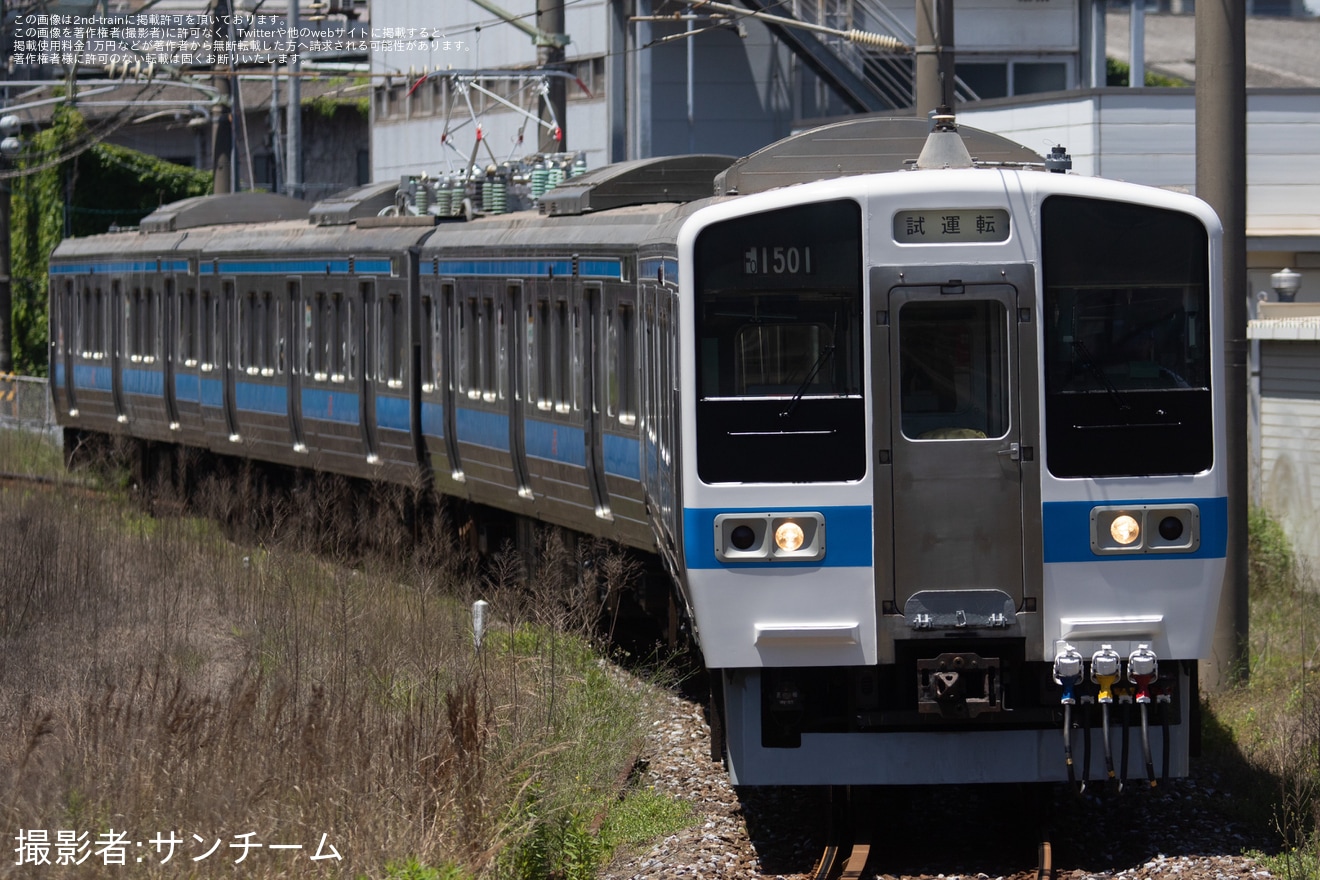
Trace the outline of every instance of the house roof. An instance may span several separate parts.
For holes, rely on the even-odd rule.
[[[1274,17],[1249,17],[1246,21],[1246,87],[1251,88],[1320,88],[1320,18]],[[1145,18],[1145,62],[1147,71],[1178,77],[1190,83],[1195,82],[1195,15],[1146,13]],[[1130,61],[1130,17],[1127,9],[1108,11],[1106,15],[1106,54],[1125,63]]]

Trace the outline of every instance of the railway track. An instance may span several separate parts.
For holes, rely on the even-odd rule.
[[[855,880],[878,876],[886,849],[877,833],[877,829],[890,826],[883,819],[884,814],[893,810],[892,804],[886,804],[884,789],[866,788],[834,787],[830,790],[829,824],[822,854],[809,876],[813,880]],[[1056,873],[1053,849],[1048,823],[1042,810],[1044,793],[1040,787],[1035,787],[1027,794],[1028,808],[1021,814],[1029,817],[1028,824],[1034,828],[1037,841],[1035,880],[1055,880]],[[903,842],[895,840],[892,845],[900,848]]]

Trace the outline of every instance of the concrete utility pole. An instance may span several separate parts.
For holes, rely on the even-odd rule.
[[[1226,346],[1227,448],[1222,459],[1228,467],[1228,568],[1224,594],[1220,603],[1210,663],[1200,671],[1203,685],[1209,690],[1218,690],[1246,677],[1248,638],[1247,480],[1246,417],[1247,405],[1246,278],[1246,149],[1245,20],[1243,5],[1235,0],[1202,0],[1196,7],[1196,123],[1197,195],[1214,207],[1223,224],[1223,304]]]
[[[537,0],[537,15],[536,26],[544,35],[536,38],[538,66],[544,69],[561,69],[565,56],[562,39],[565,29],[563,0]],[[549,150],[567,150],[566,84],[564,77],[550,77],[548,83],[548,94],[542,98],[541,116],[548,121],[552,118],[549,110],[553,107],[553,118],[557,120],[561,130],[561,139],[558,144],[551,143]]]
[[[288,68],[289,74],[286,134],[285,189],[287,195],[294,198],[302,198],[303,184],[301,161],[302,140],[301,123],[301,90],[299,46],[295,35]],[[300,20],[299,0],[289,0],[287,16],[289,32],[296,35],[301,27]]]
[[[230,76],[216,62],[217,46],[229,44],[229,29],[228,20],[231,14],[230,0],[214,0],[212,7],[212,60],[213,82],[218,92],[217,115],[213,123],[212,151],[213,181],[214,194],[226,194],[233,192],[233,161],[232,92]]]
[[[955,107],[954,17],[952,0],[918,0],[916,8],[917,17],[915,57],[916,92],[915,97],[915,110],[918,117],[925,118],[939,106]]]

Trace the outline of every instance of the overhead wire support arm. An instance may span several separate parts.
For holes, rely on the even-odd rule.
[[[912,53],[915,47],[891,36],[853,29],[839,29],[743,8],[710,0],[695,0],[689,8],[692,13],[706,7],[740,17],[749,17],[786,27],[796,28],[841,38],[853,43],[875,49],[897,53]],[[653,41],[651,46],[689,37],[690,33],[684,32],[675,34]]]
[[[518,16],[505,10],[490,0],[470,0],[472,2],[529,35],[536,46],[550,46],[562,48],[571,42],[570,36],[564,34],[549,33],[522,20],[526,16]]]

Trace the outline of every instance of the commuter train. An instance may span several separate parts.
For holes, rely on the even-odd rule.
[[[51,257],[51,387],[66,437],[122,434],[159,450],[188,447],[295,468],[418,485],[514,516],[616,540],[662,559],[711,675],[713,739],[738,784],[931,784],[1185,775],[1196,736],[1196,661],[1208,655],[1225,568],[1228,514],[1220,298],[1221,225],[1206,204],[1187,195],[1066,173],[1061,148],[1046,158],[940,118],[928,121],[856,120],[805,132],[744,158],[693,156],[627,162],[575,176],[536,196],[536,210],[496,213],[517,199],[469,181],[367,187],[311,208],[275,196],[229,195],[166,205],[138,229],[64,241]],[[1137,718],[1163,734],[1127,749]]]

